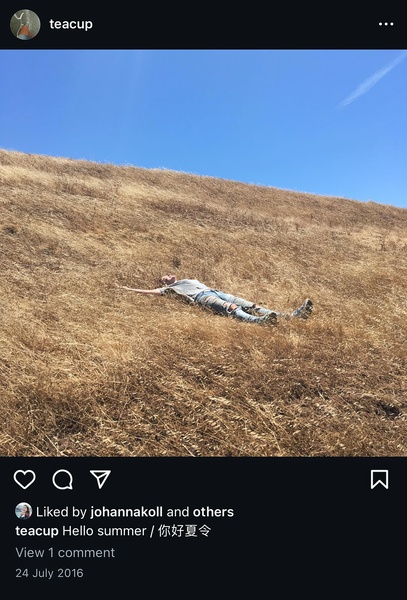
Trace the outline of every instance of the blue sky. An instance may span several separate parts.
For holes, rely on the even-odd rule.
[[[0,69],[3,93],[0,98],[0,147],[25,152],[152,168],[162,168],[293,190],[381,203],[407,208],[407,52],[403,50],[36,50],[0,50]]]

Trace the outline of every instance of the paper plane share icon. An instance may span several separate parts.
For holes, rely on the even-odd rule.
[[[101,489],[109,476],[111,472],[110,470],[90,470],[90,473],[96,478],[97,482],[98,488]]]

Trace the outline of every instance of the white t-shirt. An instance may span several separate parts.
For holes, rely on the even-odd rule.
[[[203,291],[207,291],[212,289],[197,280],[184,279],[174,282],[174,283],[162,288],[160,288],[161,294],[165,294],[168,289],[170,289],[179,294],[182,295],[188,296],[192,299],[199,293]]]

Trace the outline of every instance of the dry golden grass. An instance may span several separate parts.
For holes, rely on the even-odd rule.
[[[0,436],[0,455],[12,456],[407,456],[407,381],[406,377],[407,301],[407,211],[388,206],[299,193],[162,170],[151,170],[0,151],[0,282],[3,297],[0,308],[0,399],[3,424]],[[145,288],[157,287],[159,275],[175,271],[179,278],[194,278],[278,310],[294,308],[308,296],[314,300],[315,314],[307,321],[284,321],[272,329],[220,317],[169,298],[142,296],[116,289],[114,283]]]

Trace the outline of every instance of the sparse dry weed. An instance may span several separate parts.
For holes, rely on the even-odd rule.
[[[407,211],[387,206],[305,194],[162,170],[151,170],[0,151],[0,264],[1,300],[0,400],[4,423],[0,437],[0,454],[8,456],[407,456],[406,316],[407,312]],[[307,321],[282,321],[274,329],[223,318],[171,298],[140,296],[115,288],[115,283],[145,288],[157,287],[160,274],[175,271],[181,277],[191,277],[275,309],[295,308],[307,295],[313,299],[316,313]]]

